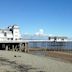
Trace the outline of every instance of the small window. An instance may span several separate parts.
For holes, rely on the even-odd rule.
[[[54,41],[55,40],[58,38],[54,37]]]
[[[5,31],[4,36],[7,36],[7,33]]]
[[[17,39],[18,38],[14,39],[17,40]]]
[[[9,38],[8,39],[9,41]]]
[[[13,38],[10,39],[13,40]]]
[[[63,37],[62,40],[64,40]]]
[[[52,37],[47,38],[50,40],[51,38]]]

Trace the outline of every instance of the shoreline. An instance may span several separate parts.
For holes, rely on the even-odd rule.
[[[36,50],[32,50],[28,52],[30,53],[29,54],[40,56],[46,57],[50,57],[54,59],[59,60],[66,62],[68,62],[72,63],[72,53],[60,51],[46,51],[40,50],[42,51],[38,50],[40,51]]]

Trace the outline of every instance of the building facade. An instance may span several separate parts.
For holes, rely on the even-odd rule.
[[[12,25],[14,26],[9,26],[5,29],[0,29],[0,41],[9,40],[20,40],[21,36],[19,26],[17,25]]]

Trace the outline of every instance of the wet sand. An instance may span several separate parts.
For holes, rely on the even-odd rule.
[[[46,50],[42,51],[35,50],[33,51],[29,51],[29,53],[35,55],[39,56],[50,57],[54,59],[66,62],[68,62],[72,63],[72,52],[60,51],[44,51]]]
[[[48,57],[38,56],[30,54],[19,52],[5,51],[0,51],[0,72],[72,72],[72,64],[70,63],[63,62],[56,60],[53,59]]]

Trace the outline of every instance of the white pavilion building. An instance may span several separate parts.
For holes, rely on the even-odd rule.
[[[19,26],[17,25],[12,25],[14,26],[10,26],[5,29],[0,29],[0,41],[9,40],[20,40],[21,36]]]

